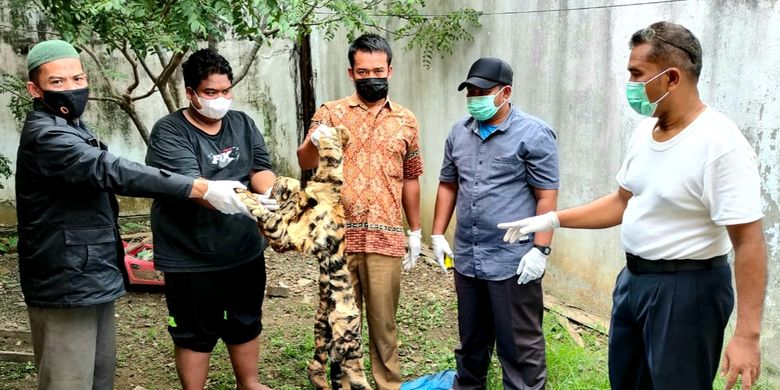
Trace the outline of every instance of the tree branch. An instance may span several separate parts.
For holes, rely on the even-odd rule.
[[[267,18],[264,18],[261,24],[261,29],[262,31],[260,35],[254,39],[254,43],[252,49],[250,50],[248,58],[237,75],[234,78],[232,86],[236,85],[245,78],[249,71],[263,43],[268,42],[268,37],[279,32],[278,28],[267,30],[264,29],[267,23]],[[314,5],[307,14],[311,14],[314,10]]]
[[[157,79],[157,78],[151,70],[145,60],[145,57],[143,57],[138,53],[139,52],[134,50],[134,51],[139,62],[146,73],[151,80],[156,83]]]
[[[249,52],[248,58],[237,75],[234,78],[232,85],[234,87],[241,81],[243,80],[248,73],[260,48],[265,40],[257,37],[254,41],[252,48]]]
[[[163,89],[163,85],[167,82],[169,78],[177,66],[179,65],[188,49],[174,53],[173,57],[167,62],[167,64],[161,72],[160,75],[155,78],[146,64],[142,61],[142,65],[146,71],[150,74],[150,76],[154,81],[152,88],[145,94],[131,98],[132,101],[137,101],[152,95],[159,89]],[[170,110],[176,105],[171,102],[167,101],[165,96],[162,97],[166,100],[166,104]],[[164,54],[161,48],[158,52],[158,57]]]
[[[116,97],[120,96],[113,84],[113,83],[108,76],[105,71],[105,67],[104,66],[96,55],[92,50],[87,47],[83,45],[78,45],[78,48],[87,53],[93,60],[96,64],[99,72],[103,79],[106,83],[111,93]]]
[[[162,71],[157,79],[156,84],[158,87],[161,83],[169,81],[168,79],[182,61],[184,56],[188,50],[186,47],[184,50],[174,53],[167,65]]]
[[[154,48],[159,60],[161,65],[163,68],[167,67],[170,61],[170,60],[162,47],[158,44],[153,46],[155,47]]]
[[[135,101],[144,99],[152,95],[158,91],[158,89],[157,88],[153,86],[151,89],[144,94],[142,95],[131,97],[131,101]]]
[[[113,97],[108,97],[90,96],[87,100],[106,102],[110,102],[118,104],[122,103],[120,99]]]
[[[29,95],[21,93],[13,89],[7,87],[3,84],[0,83],[0,93],[9,93],[20,99],[22,99],[26,101],[32,101],[32,99]]]
[[[127,49],[127,45],[126,42],[120,51],[131,65],[133,73],[133,81],[127,88],[125,92],[127,95],[131,95],[133,91],[137,88],[140,83],[138,68],[138,63],[134,60],[132,58],[130,54]]]

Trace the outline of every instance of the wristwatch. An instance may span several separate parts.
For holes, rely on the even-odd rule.
[[[541,253],[548,257],[551,252],[551,247],[547,246],[538,245],[534,244],[533,247],[539,249]]]

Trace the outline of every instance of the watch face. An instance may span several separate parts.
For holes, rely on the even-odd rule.
[[[551,252],[551,248],[546,246],[534,245],[534,247],[538,249],[546,256],[550,254]]]

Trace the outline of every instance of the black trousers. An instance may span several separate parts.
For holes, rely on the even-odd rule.
[[[633,273],[625,267],[618,276],[613,294],[613,304],[609,340],[609,376],[612,389],[661,389],[710,390],[717,370],[723,343],[724,331],[734,305],[730,266],[726,265],[704,270],[664,273]]]
[[[502,368],[504,389],[544,389],[546,381],[545,343],[542,330],[543,298],[541,278],[523,285],[517,285],[517,275],[503,281],[490,281],[465,276],[455,271],[455,284],[458,300],[458,321],[460,341],[460,347],[455,350],[457,373],[453,389],[486,389],[486,380],[494,344]]]

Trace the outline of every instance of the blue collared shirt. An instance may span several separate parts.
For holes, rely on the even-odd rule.
[[[452,128],[446,141],[444,158],[439,180],[443,182],[457,182],[456,225],[454,254],[456,270],[464,275],[489,280],[504,280],[514,275],[521,257],[532,248],[533,236],[526,242],[511,244],[503,242],[505,231],[497,228],[497,223],[517,220],[535,215],[537,204],[533,189],[557,189],[559,185],[558,156],[555,132],[543,121],[512,107],[508,118],[483,140],[476,120],[471,117],[462,118]]]

